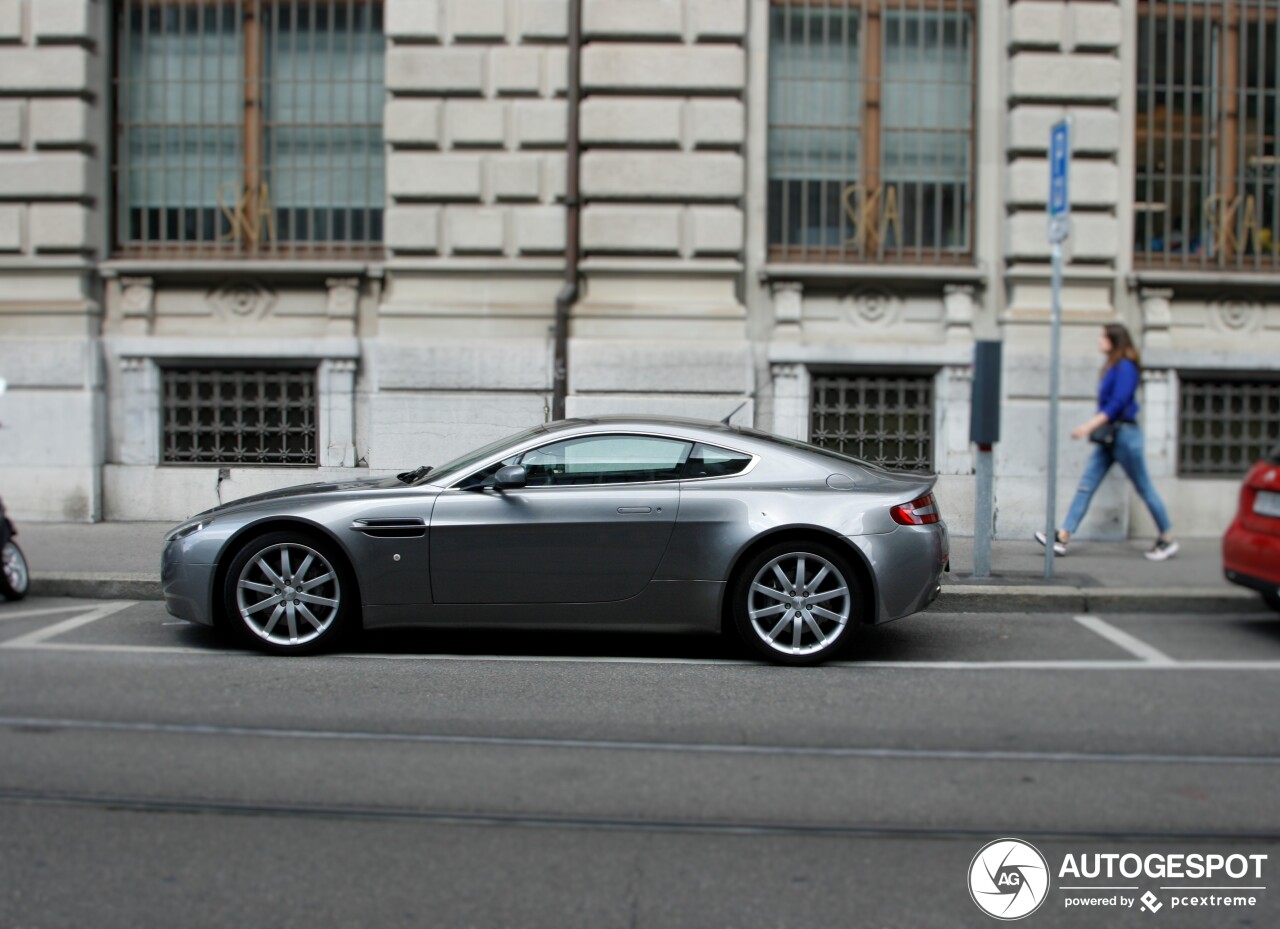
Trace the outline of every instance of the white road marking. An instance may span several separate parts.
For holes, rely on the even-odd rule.
[[[0,611],[0,620],[9,620],[30,618],[61,613],[80,612],[88,608],[96,607],[99,603],[91,602],[89,603],[78,603],[68,606],[29,609],[12,612],[6,611]]]
[[[1087,628],[1138,658],[1152,664],[1163,665],[1172,665],[1177,664],[1174,659],[1161,651],[1097,617],[1090,615],[1077,615],[1073,617],[1076,622]]]
[[[850,746],[568,738],[306,729],[184,723],[167,723],[28,717],[0,717],[0,728],[15,730],[53,730],[194,736],[244,737],[265,739],[340,742],[372,742],[548,749],[625,751],[647,751],[672,753],[773,756],[809,756],[847,759],[1042,762],[1046,763],[1207,765],[1220,766],[1280,766],[1280,755],[1198,754],[1185,753],[903,748],[887,746]]]
[[[1280,671],[1280,660],[1177,660],[1093,615],[1077,615],[1075,621],[1134,655],[1139,660],[1072,660],[940,661],[837,661],[818,666],[811,671],[832,670],[1016,671],[1021,670],[1103,671],[1158,670],[1203,671]],[[126,654],[172,654],[271,659],[254,651],[209,649],[197,647],[58,642],[50,640],[135,605],[137,601],[116,601],[108,603],[90,603],[90,611],[0,644],[0,649],[15,649]],[[549,655],[340,653],[310,657],[311,662],[339,659],[440,662],[484,662],[570,664],[669,665],[773,668],[763,661],[730,659],[632,656],[563,656]],[[84,608],[80,606],[24,611],[27,616],[49,615]],[[192,625],[185,621],[161,625]],[[16,618],[20,614],[0,614]],[[804,673],[803,668],[790,673]]]
[[[50,647],[44,644],[51,639],[135,605],[136,601],[120,601],[98,606],[86,613],[40,629],[0,644],[0,648],[9,649],[21,649],[37,647]]]

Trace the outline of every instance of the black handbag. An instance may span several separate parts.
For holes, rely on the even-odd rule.
[[[1119,429],[1122,424],[1118,421],[1110,421],[1097,427],[1090,433],[1089,437],[1090,441],[1099,445],[1109,450],[1114,447]]]

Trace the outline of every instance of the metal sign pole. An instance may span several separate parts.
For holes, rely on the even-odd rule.
[[[1062,246],[1060,241],[1054,241],[1051,247],[1052,258],[1051,299],[1051,334],[1048,439],[1048,464],[1045,561],[1044,576],[1047,580],[1053,577],[1054,559],[1054,543],[1056,536],[1056,498],[1060,387],[1059,383],[1062,267]]]
[[[1050,167],[1049,222],[1048,235],[1051,246],[1051,332],[1048,440],[1048,448],[1045,563],[1044,578],[1053,578],[1054,558],[1054,545],[1056,538],[1056,497],[1060,392],[1061,306],[1063,243],[1069,232],[1070,205],[1068,183],[1070,164],[1070,119],[1066,118],[1053,125],[1050,135],[1049,156]]]

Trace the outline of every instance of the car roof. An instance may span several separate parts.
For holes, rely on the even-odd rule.
[[[598,425],[609,429],[667,429],[674,431],[702,430],[723,434],[738,433],[737,429],[720,422],[692,418],[637,415],[622,415],[618,414],[571,418],[546,424],[547,431],[558,431]]]

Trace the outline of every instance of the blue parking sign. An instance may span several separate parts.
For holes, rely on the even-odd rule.
[[[1050,186],[1048,210],[1050,219],[1050,241],[1060,241],[1066,238],[1070,208],[1068,178],[1070,166],[1070,127],[1067,118],[1053,124],[1051,131],[1049,156],[1050,168]]]

